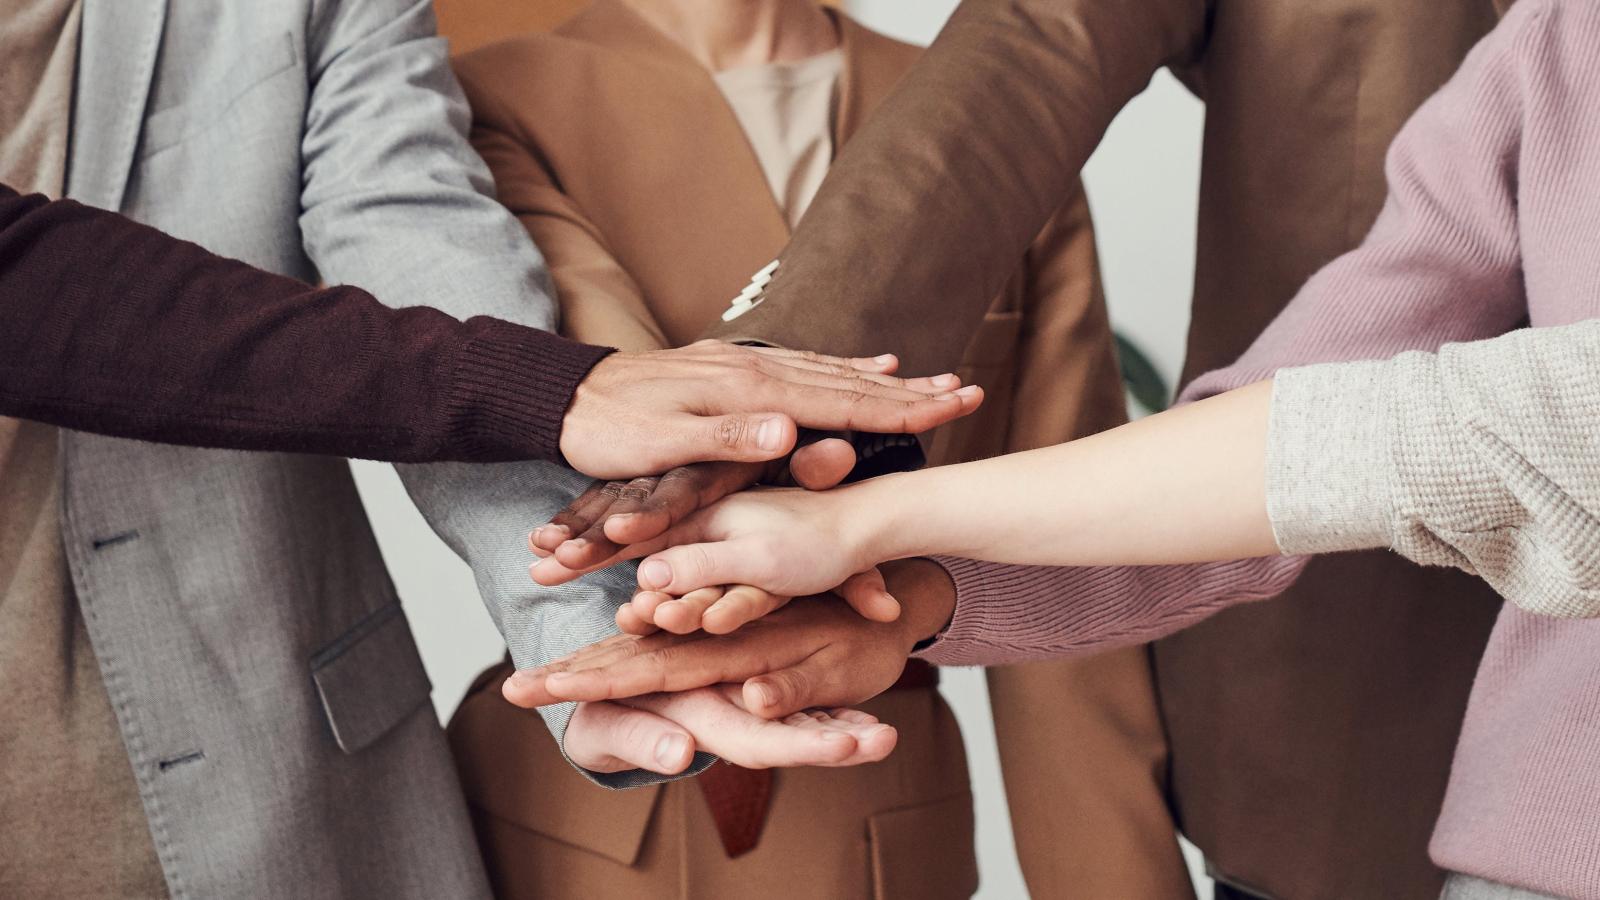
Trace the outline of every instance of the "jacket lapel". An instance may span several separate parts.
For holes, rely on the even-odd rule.
[[[891,39],[863,27],[847,16],[829,9],[838,27],[844,62],[840,78],[838,104],[834,126],[835,154],[854,135],[918,57],[921,49]]]
[[[637,183],[626,173],[612,173],[581,202],[595,217],[617,222],[619,227],[606,229],[628,270],[639,282],[663,331],[676,342],[690,341],[719,316],[754,271],[774,257],[787,241],[790,231],[745,134],[709,72],[686,51],[618,0],[599,0],[556,31],[560,36],[593,44],[630,61],[630,106],[673,110],[677,118],[669,127],[644,130],[638,117],[619,117],[617,141],[649,140],[656,171],[673,171],[672,185]],[[650,230],[650,239],[636,244],[622,236],[638,230],[638,197],[670,191],[673,218],[679,223],[669,241],[663,239],[664,228]]]
[[[162,35],[168,0],[84,0],[84,4],[66,195],[89,205],[117,211],[122,203],[140,133]]]

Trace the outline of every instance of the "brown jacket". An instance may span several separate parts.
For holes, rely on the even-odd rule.
[[[1207,102],[1195,294],[1186,371],[1191,375],[1234,360],[1317,267],[1354,245],[1373,221],[1384,196],[1381,156],[1400,125],[1450,74],[1499,11],[1487,0],[966,0],[934,45],[842,156],[798,229],[761,304],[715,334],[846,353],[883,350],[882,335],[893,335],[908,372],[936,371],[957,358],[986,304],[1062,197],[1115,114],[1161,67],[1172,66]],[[1473,672],[1499,603],[1487,586],[1459,573],[1421,570],[1391,557],[1368,554],[1317,560],[1283,601],[1238,608],[1160,644],[1152,652],[1173,761],[1173,793],[1180,824],[1226,879],[1281,898],[1435,898],[1442,878],[1425,856]],[[942,297],[939,316],[925,314],[930,296]]]
[[[788,229],[731,110],[702,66],[615,0],[602,0],[554,33],[506,41],[460,58],[456,67],[475,109],[474,142],[495,173],[500,199],[519,216],[549,260],[569,335],[638,349],[690,342],[720,315],[754,269],[769,260],[789,239]],[[1165,757],[1145,656],[1131,650],[1099,660],[998,671],[990,684],[1025,871],[1038,896],[1173,897],[1189,891],[1162,794]],[[960,370],[990,390],[982,413],[932,437],[932,457],[943,462],[1059,442],[1121,423],[1125,413],[1098,278],[1092,230],[1082,193],[1075,189],[1029,248],[1027,265],[1014,270],[969,337]],[[909,803],[882,793],[894,781],[948,805],[949,790],[966,791],[964,764],[952,785],[961,742],[945,712],[929,718],[917,704],[909,720],[901,720],[902,750],[923,742],[947,761],[939,771],[920,766],[923,749],[896,764],[899,775],[856,781],[842,773],[782,772],[777,783],[815,786],[775,798],[774,821],[811,821],[810,830],[792,829],[785,848],[769,830],[762,845],[810,855],[821,869],[831,812],[843,793],[882,804]],[[845,60],[838,107],[836,143],[842,147],[920,52],[839,18]],[[643,837],[653,803],[643,791],[615,801],[551,770],[538,776],[573,791],[586,816],[615,817],[605,828],[531,803],[515,807],[522,826],[580,844],[579,830]],[[925,833],[921,855],[875,863],[907,886],[924,883],[930,858],[970,852],[970,834]],[[479,794],[492,745],[462,738],[487,711],[464,710],[454,727],[469,797]],[[927,710],[945,709],[934,695]]]

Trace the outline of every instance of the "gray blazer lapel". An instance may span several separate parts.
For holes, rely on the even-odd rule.
[[[118,211],[124,195],[144,115],[162,34],[168,0],[84,0],[67,188],[67,195],[89,205]]]

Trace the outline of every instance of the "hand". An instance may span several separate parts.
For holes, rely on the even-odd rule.
[[[794,506],[829,508],[842,491],[807,496],[799,491],[758,491],[727,498],[656,539],[623,547],[586,568],[573,569],[539,545],[540,533],[529,536],[530,550],[543,558],[530,566],[530,575],[539,585],[556,586],[621,560],[654,553],[637,577],[642,590],[617,612],[617,625],[626,634],[649,635],[659,627],[681,634],[702,628],[723,635],[786,604],[791,597],[831,590],[869,621],[890,622],[900,615],[900,604],[887,589],[880,571],[870,563],[856,573],[848,570],[853,547],[871,556],[868,543],[852,544],[848,535],[820,510],[804,528]],[[724,572],[755,576],[759,581],[749,584],[742,575],[721,583],[717,577]],[[666,545],[697,541],[721,542],[672,547]]]
[[[701,588],[737,584],[753,585],[778,596],[800,596],[827,591],[882,561],[871,527],[860,527],[872,520],[871,509],[859,508],[855,501],[870,482],[816,494],[794,490],[750,490],[728,497],[693,515],[657,539],[625,548],[622,558],[651,554],[638,568],[639,588],[681,596]],[[536,562],[530,570],[535,581],[546,586],[565,583],[591,570],[571,570],[552,556]]]
[[[728,587],[700,588],[680,597],[657,591],[641,591],[617,610],[615,622],[624,634],[643,636],[662,630],[681,635],[704,629],[709,634],[727,634],[788,604],[792,597],[771,594],[752,585],[736,585]],[[876,567],[852,576],[832,592],[864,618],[874,622],[893,622],[900,616],[901,608],[896,598],[888,592],[882,573]]]
[[[949,390],[955,375],[905,380],[881,373],[895,364],[892,357],[851,360],[796,351],[743,347],[715,341],[702,341],[680,349],[607,355],[581,382],[563,422],[559,448],[573,467],[596,478],[624,478],[662,472],[697,461],[767,461],[787,456],[796,442],[797,427],[894,433],[919,433],[977,409],[983,392],[975,386]]]
[[[569,759],[583,768],[602,773],[641,768],[668,776],[687,770],[697,748],[747,768],[806,766],[846,766],[882,760],[895,748],[897,731],[864,712],[848,709],[796,713],[780,722],[759,718],[742,708],[738,685],[719,685],[681,693],[635,698],[624,703],[581,703],[569,723],[563,743]]]
[[[906,614],[893,624],[866,622],[836,599],[820,597],[793,603],[730,636],[656,634],[647,638],[614,637],[546,667],[518,672],[503,687],[504,696],[515,705],[529,707],[568,700],[594,701],[666,691],[679,691],[743,680],[742,697],[746,709],[764,718],[778,718],[809,707],[856,704],[889,688],[898,677],[912,648],[942,629],[954,610],[954,587],[942,568],[927,560],[905,560],[884,567],[890,588],[906,601]]]
[[[798,448],[788,459],[759,463],[723,462],[697,463],[672,469],[663,475],[637,478],[630,481],[597,482],[529,536],[529,548],[539,556],[553,555],[563,566],[577,571],[604,567],[618,560],[624,546],[652,541],[691,513],[731,494],[756,484],[780,484],[790,481],[812,491],[835,488],[852,470],[856,461],[854,447],[846,440],[826,438]]]

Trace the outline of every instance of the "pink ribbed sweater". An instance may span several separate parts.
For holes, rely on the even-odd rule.
[[[1319,272],[1235,366],[1199,378],[1183,395],[1188,401],[1263,379],[1282,367],[1382,357],[1496,336],[1529,322],[1538,328],[1600,317],[1600,0],[1523,0],[1473,52],[1450,83],[1416,113],[1389,151],[1389,201],[1364,244]],[[1561,620],[1537,616],[1506,605],[1480,666],[1431,850],[1438,865],[1484,878],[1553,894],[1600,900],[1600,620]],[[921,655],[943,664],[997,663],[1062,655],[1158,638],[1233,604],[1275,596],[1297,578],[1305,560],[1283,557],[1193,566],[1106,568],[1021,567],[942,558],[957,587],[958,605],[951,627]]]

